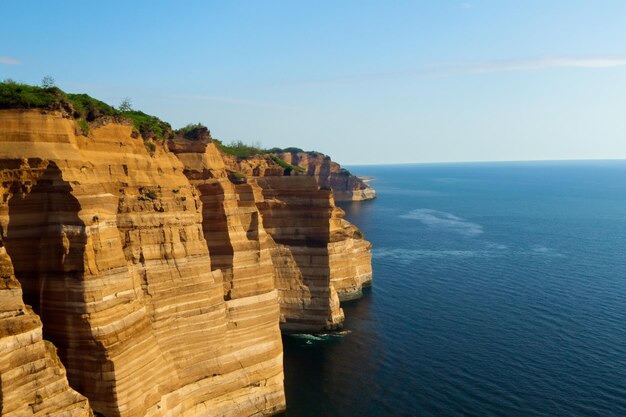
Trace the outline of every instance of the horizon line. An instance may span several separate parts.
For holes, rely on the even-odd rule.
[[[559,159],[550,158],[546,159],[522,159],[516,160],[512,159],[498,160],[478,160],[456,161],[432,161],[410,162],[396,162],[374,163],[349,163],[341,164],[341,166],[384,166],[407,165],[436,165],[459,164],[474,164],[497,163],[524,163],[547,162],[626,162],[626,158],[565,158]]]

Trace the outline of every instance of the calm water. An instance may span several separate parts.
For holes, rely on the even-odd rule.
[[[375,287],[361,300],[344,306],[350,335],[324,339],[287,337],[284,342],[288,416],[626,416],[626,162],[461,164],[352,167],[354,174],[374,176],[378,200],[344,205],[348,219],[357,224],[373,244]]]

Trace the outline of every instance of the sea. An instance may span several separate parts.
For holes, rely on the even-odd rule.
[[[566,162],[532,162],[429,164],[348,167],[353,174],[375,177],[371,183],[379,194],[375,200],[342,204],[347,219],[357,225],[373,245],[374,286],[359,301],[344,303],[346,335],[297,335],[284,337],[287,417],[353,416],[366,417],[395,416],[571,416],[626,417],[626,161],[570,161]]]

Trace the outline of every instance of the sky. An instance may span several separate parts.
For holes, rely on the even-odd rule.
[[[626,159],[626,0],[432,0],[236,1],[58,1],[0,0],[0,77],[38,85],[47,74],[66,92],[84,92],[116,106],[127,96],[135,108],[162,118],[176,127],[198,122],[206,124],[216,138],[283,147],[292,146],[325,152],[344,165],[393,163],[568,159]]]

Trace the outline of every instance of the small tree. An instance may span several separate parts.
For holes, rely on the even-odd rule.
[[[126,97],[121,102],[118,108],[119,111],[124,112],[131,111],[132,109],[132,102],[130,98]]]
[[[51,88],[56,86],[55,81],[55,80],[52,76],[48,75],[47,75],[45,76],[44,76],[41,82],[41,87],[44,88]]]

